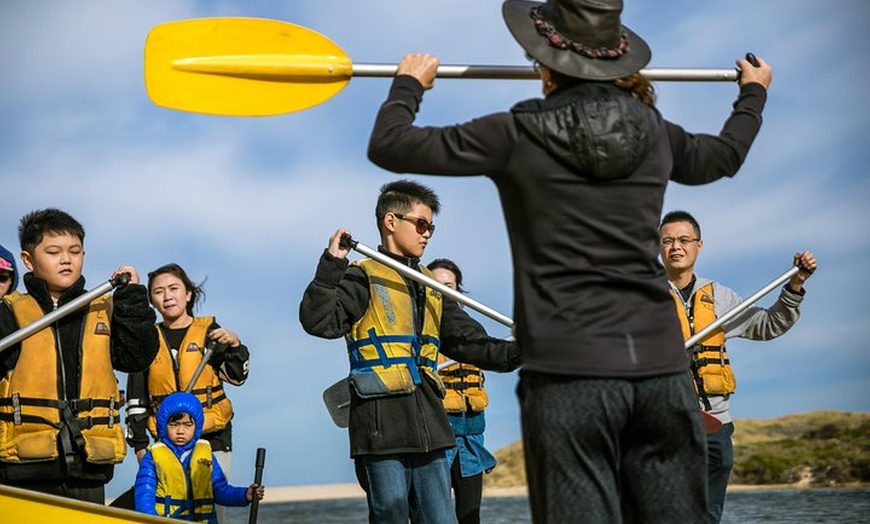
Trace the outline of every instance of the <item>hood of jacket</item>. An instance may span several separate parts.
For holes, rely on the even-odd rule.
[[[660,122],[659,112],[608,82],[582,82],[559,89],[543,99],[532,99],[518,103],[511,109],[519,128],[525,131],[535,142],[568,167],[591,179],[608,180],[629,177],[643,160],[655,142]]]
[[[156,415],[156,425],[160,439],[165,444],[169,447],[178,455],[187,450],[192,448],[201,435],[204,422],[204,416],[202,406],[200,402],[194,395],[184,392],[176,392],[169,395],[161,402]],[[183,446],[176,446],[168,437],[166,426],[171,416],[178,413],[187,413],[193,418],[195,426],[193,438],[189,442]]]
[[[9,290],[10,293],[16,290],[18,286],[19,274],[18,272],[14,254],[4,247],[5,246],[0,245],[0,270],[12,271],[12,284]]]

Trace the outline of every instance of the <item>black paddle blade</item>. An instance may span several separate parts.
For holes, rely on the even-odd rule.
[[[330,416],[335,424],[341,428],[347,428],[349,423],[349,408],[351,400],[350,389],[350,384],[348,378],[344,378],[324,390],[322,397]]]

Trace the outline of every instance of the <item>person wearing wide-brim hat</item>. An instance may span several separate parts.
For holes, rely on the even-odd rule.
[[[518,389],[532,518],[535,523],[594,522],[706,522],[705,445],[697,398],[690,380],[681,332],[668,291],[667,276],[658,259],[658,224],[668,181],[697,186],[737,174],[758,132],[772,71],[762,58],[757,68],[740,59],[739,95],[719,134],[690,134],[655,110],[653,87],[639,72],[652,57],[647,43],[621,23],[621,0],[550,0],[544,3],[510,0],[503,4],[503,16],[512,35],[539,68],[545,97],[517,103],[510,111],[484,116],[460,125],[421,128],[412,125],[425,91],[433,86],[439,60],[428,54],[410,54],[401,59],[386,102],[380,107],[367,151],[371,161],[391,171],[454,176],[487,175],[498,187],[511,243],[514,270],[516,338],[524,354]]]

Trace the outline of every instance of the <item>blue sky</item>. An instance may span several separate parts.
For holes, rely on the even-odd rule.
[[[237,410],[232,483],[250,483],[256,447],[268,448],[265,482],[274,486],[353,482],[346,432],[333,426],[321,401],[321,391],[347,373],[343,343],[307,337],[297,322],[298,303],[330,234],[344,225],[365,245],[378,245],[372,210],[379,186],[398,177],[368,163],[365,150],[374,115],[389,86],[387,79],[356,78],[332,100],[306,111],[270,118],[230,118],[183,113],[154,106],[145,96],[142,51],[147,33],[156,24],[187,18],[226,16],[272,17],[314,29],[335,41],[357,63],[396,63],[405,52],[433,52],[446,64],[525,65],[523,54],[501,22],[501,1],[270,1],[28,2],[21,0],[0,3],[0,48],[3,52],[0,88],[0,243],[17,252],[16,224],[24,212],[53,205],[71,212],[87,227],[85,275],[93,288],[121,264],[134,264],[142,274],[172,260],[183,265],[197,282],[208,278],[203,314],[215,315],[221,324],[238,332],[252,353],[250,381],[229,392]],[[765,418],[816,410],[869,411],[870,361],[866,347],[870,309],[860,295],[867,287],[868,233],[870,112],[866,109],[868,5],[862,0],[806,1],[628,2],[622,21],[645,38],[654,52],[650,67],[728,68],[748,50],[771,62],[775,75],[761,133],[739,175],[698,189],[670,185],[664,209],[688,209],[701,221],[706,245],[697,270],[747,296],[789,268],[793,252],[810,248],[818,255],[820,268],[810,281],[801,321],[783,338],[768,343],[733,341],[729,344],[739,383],[733,406],[735,418]],[[425,259],[447,256],[461,264],[472,297],[508,315],[512,314],[511,260],[496,190],[487,178],[412,177],[433,187],[442,197],[443,210]],[[540,94],[537,81],[439,80],[425,98],[418,124],[451,124],[510,107],[514,102]],[[695,132],[718,132],[738,89],[731,83],[658,83],[658,105],[666,117]],[[491,397],[486,441],[494,450],[520,438],[514,374],[491,374],[486,378]],[[129,456],[107,491],[115,495],[132,483],[136,461]],[[494,336],[507,336],[507,328],[478,316]]]

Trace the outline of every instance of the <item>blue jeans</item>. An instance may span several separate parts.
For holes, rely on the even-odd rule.
[[[362,488],[366,491],[370,524],[407,524],[411,515],[411,499],[416,509],[414,521],[420,524],[457,524],[451,494],[450,467],[446,459],[444,449],[436,452],[426,453],[414,453],[379,456],[369,455],[356,458],[355,462],[358,479]]]
[[[719,524],[724,506],[726,491],[733,463],[733,447],[731,437],[734,431],[733,423],[727,423],[714,433],[707,435],[708,503],[709,524]]]

